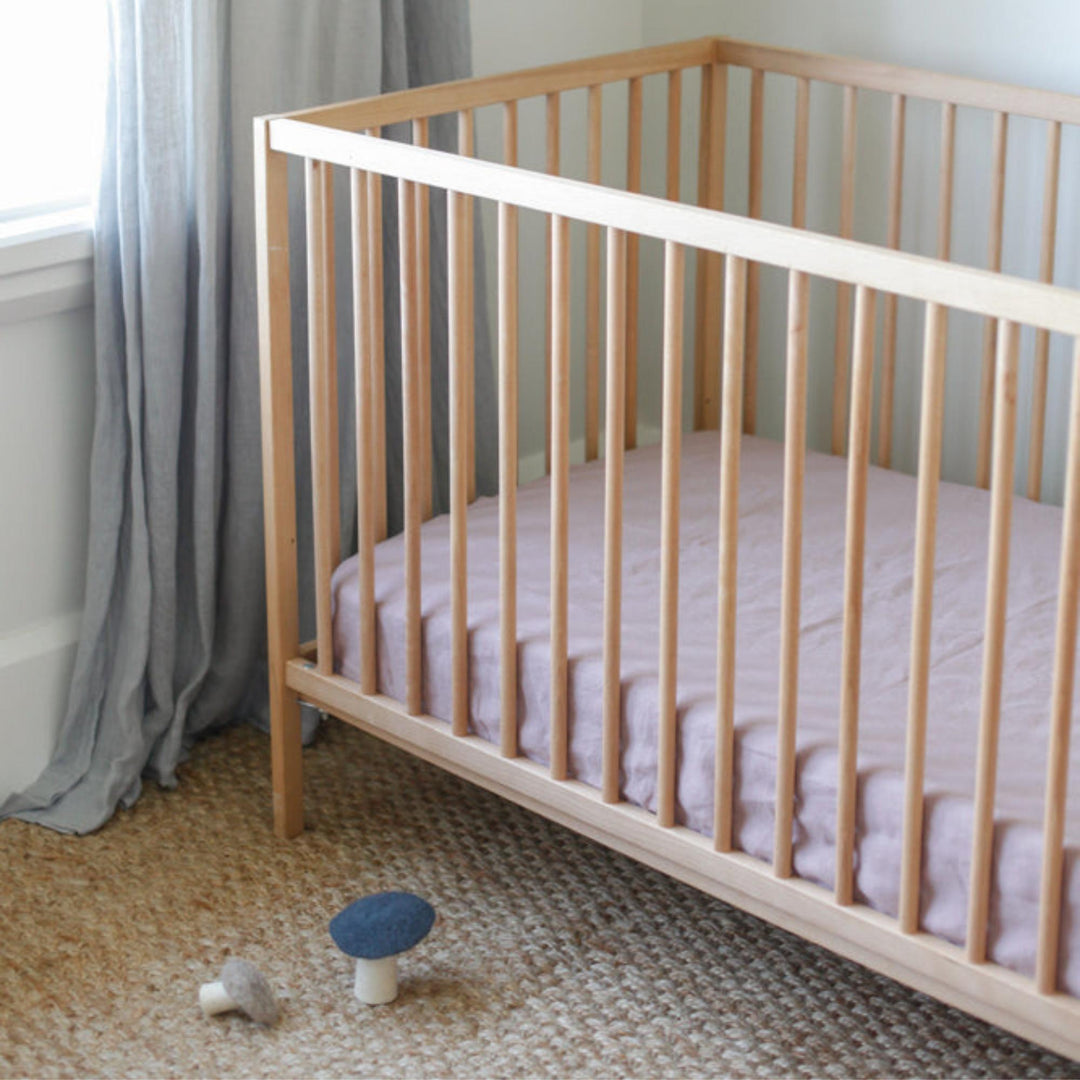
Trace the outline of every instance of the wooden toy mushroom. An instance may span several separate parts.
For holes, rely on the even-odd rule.
[[[240,1011],[258,1023],[271,1026],[277,1022],[279,1015],[278,1005],[272,987],[256,966],[245,960],[233,958],[226,961],[217,982],[204,984],[200,989],[199,1000],[205,1017],[232,1010]]]
[[[345,908],[330,921],[329,930],[334,941],[343,952],[356,959],[354,990],[357,999],[369,1005],[389,1003],[397,998],[398,984],[397,956],[418,944],[428,934],[435,920],[435,912],[431,905],[418,896],[403,892],[384,892],[359,899]]]

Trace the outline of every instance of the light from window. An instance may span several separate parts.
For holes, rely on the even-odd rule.
[[[106,46],[104,0],[0,0],[0,198],[0,222],[90,204],[96,189],[104,98]]]

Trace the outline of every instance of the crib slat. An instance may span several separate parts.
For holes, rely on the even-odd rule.
[[[330,164],[308,159],[305,164],[308,266],[309,368],[311,411],[312,500],[313,504],[318,668],[321,674],[333,673],[333,638],[330,578],[340,558],[338,439],[333,222],[333,170]]]
[[[517,208],[500,202],[498,213],[498,305],[499,363],[498,380],[499,408],[499,463],[500,601],[500,742],[502,754],[507,757],[517,756],[517,528],[516,493],[518,474],[518,233]]]
[[[1038,991],[1048,995],[1056,990],[1062,904],[1063,848],[1066,806],[1070,735],[1072,719],[1080,594],[1080,340],[1074,346],[1066,477],[1053,677],[1048,748],[1036,977]]]
[[[551,215],[553,324],[552,331],[551,441],[552,445],[551,483],[551,552],[550,602],[551,622],[550,706],[550,758],[552,779],[566,779],[568,772],[567,718],[568,678],[568,525],[569,479],[569,379],[570,357],[569,327],[570,279],[569,222],[566,217]]]
[[[838,783],[835,894],[838,905],[850,905],[853,901],[854,883],[854,848],[856,825],[858,724],[859,720],[867,492],[871,432],[875,317],[875,296],[874,291],[859,285],[855,296],[853,378],[849,441],[845,552],[845,572]]]
[[[404,573],[405,583],[406,707],[411,715],[422,713],[421,598],[420,528],[422,519],[422,498],[420,460],[422,450],[419,347],[415,309],[417,301],[414,285],[416,278],[416,204],[413,182],[399,178],[398,186],[401,360],[403,468]]]
[[[748,435],[756,432],[757,403],[757,368],[760,334],[760,264],[752,263],[748,267],[747,290],[747,307],[744,406],[743,428]],[[748,198],[748,216],[760,220],[762,213],[764,106],[765,72],[759,68],[751,71]]]
[[[673,201],[679,201],[680,195],[681,112],[682,92],[682,73],[680,69],[674,69],[668,73],[667,122],[666,197]]]
[[[637,443],[637,380],[640,267],[639,235],[630,232],[627,236],[627,289],[625,349],[626,364],[625,385],[626,408],[624,438],[626,449],[633,449]],[[628,113],[627,192],[640,192],[642,187],[642,123],[643,113],[642,78],[635,77],[628,80]]]
[[[997,351],[997,320],[986,319],[984,329],[982,369],[980,392],[980,420],[977,462],[977,482],[980,487],[988,487],[990,478],[992,433],[994,402],[995,356]],[[992,157],[990,214],[987,267],[994,272],[1000,272],[1002,259],[1002,237],[1004,210],[1008,113],[997,112],[994,119]]]
[[[355,394],[356,465],[357,469],[357,529],[360,690],[366,694],[375,694],[377,682],[375,640],[374,573],[374,490],[376,481],[373,464],[372,401],[373,345],[372,321],[370,317],[371,275],[367,174],[353,168],[350,173]]]
[[[586,351],[585,460],[590,461],[598,457],[600,408],[600,337],[601,301],[600,256],[601,234],[600,226],[591,224],[586,227]],[[589,182],[599,184],[601,179],[602,121],[602,85],[593,85],[588,90],[588,122],[587,177]]]
[[[714,849],[729,852],[732,846],[735,682],[739,472],[741,444],[743,397],[742,379],[745,360],[747,262],[743,259],[729,255],[726,259],[721,440],[718,596],[717,697],[717,725],[715,755],[714,828]]]
[[[1016,438],[1016,406],[1020,325],[1002,320],[997,333],[997,367],[995,383],[990,539],[980,723],[976,779],[971,878],[968,913],[967,956],[972,963],[982,963],[986,959],[989,900],[993,846],[994,808],[998,752],[998,739],[1004,666],[1004,646],[1013,489],[1013,467]]]
[[[679,543],[681,428],[685,254],[681,245],[667,240],[665,244],[664,286],[661,536],[661,603],[660,618],[658,780],[657,797],[659,826],[669,827],[675,824],[677,725],[678,577]]]
[[[723,263],[720,254],[710,253],[705,256],[705,283],[701,362],[695,373],[695,426],[700,429],[716,429],[719,424],[720,343],[723,278]],[[724,64],[714,64],[709,82],[709,125],[706,206],[722,210],[724,198],[727,95],[728,91],[728,67]]]
[[[905,788],[899,909],[899,924],[903,933],[915,933],[918,928],[920,902],[927,708],[938,495],[940,483],[944,394],[946,312],[939,304],[927,304],[924,339],[916,523],[909,700],[906,741]]]
[[[387,536],[386,437],[385,412],[385,356],[382,204],[382,175],[370,171],[367,175],[368,197],[367,201],[369,258],[371,268],[368,313],[372,334],[372,437],[373,441],[372,464],[374,475],[374,535],[377,542]],[[375,128],[365,132],[372,137],[379,137],[380,129]]]
[[[465,309],[467,299],[465,247],[467,241],[464,199],[458,192],[448,191],[447,199],[448,253],[447,257],[448,291],[449,438],[450,444],[451,608],[451,721],[453,734],[460,736],[468,734],[469,682],[467,608],[467,420],[465,364],[467,313]]]
[[[1041,499],[1050,335],[1045,329],[1038,329],[1036,333],[1027,486],[1027,497],[1036,501]],[[1052,283],[1055,263],[1061,138],[1061,122],[1052,122],[1048,128],[1043,201],[1043,217],[1040,262],[1040,281]]]
[[[852,288],[849,283],[837,283],[835,325],[831,450],[834,455],[843,455],[847,415],[848,365],[851,345],[851,306]],[[857,91],[854,86],[845,86],[843,95],[841,204],[840,209],[840,236],[849,240],[853,235],[855,200],[855,174]]]
[[[475,420],[475,201],[471,196],[465,198],[465,231],[464,270],[466,294],[465,307],[466,316],[464,353],[467,424],[466,437],[467,455],[466,482],[468,503],[476,499]],[[459,129],[458,134],[459,154],[472,157],[475,152],[475,110],[469,109],[459,113]]]
[[[551,402],[553,331],[553,302],[552,293],[553,267],[552,234],[550,228],[545,235],[545,350],[544,354],[545,370],[545,473],[550,475],[552,450],[551,444],[552,408]],[[546,97],[546,171],[552,175],[560,175],[560,94],[550,92]]]
[[[780,681],[773,869],[776,877],[787,878],[792,874],[792,833],[795,778],[796,715],[797,710],[801,577],[802,520],[806,438],[807,366],[807,335],[809,276],[793,270],[789,277],[785,422],[781,608]]]
[[[619,800],[621,705],[621,599],[622,565],[622,508],[624,445],[625,369],[626,233],[610,228],[607,235],[605,490],[604,606],[603,656],[604,676],[602,736],[602,799],[613,804]]]
[[[423,515],[426,520],[433,515],[433,450],[431,384],[430,269],[430,225],[429,220],[430,188],[423,184],[415,184],[417,236],[417,298],[418,342],[420,361],[420,374],[422,453],[420,466],[423,486]],[[419,118],[412,121],[413,144],[422,147],[429,146],[429,123],[427,118]]]
[[[705,331],[710,268],[710,253],[698,249],[695,253],[694,374],[694,429],[701,429],[701,404],[704,398],[703,383],[707,353]],[[697,204],[702,208],[710,205],[709,176],[713,64],[702,65],[701,71],[698,140]]]
[[[884,468],[891,468],[893,432],[893,419],[897,338],[898,297],[890,292],[884,300],[882,366],[879,411],[877,463]],[[892,100],[892,118],[888,207],[887,246],[897,251],[900,247],[902,212],[904,149],[906,118],[906,96],[894,93]]]
[[[955,132],[956,104],[945,102],[942,107],[940,154],[937,257],[947,262],[951,256],[951,238],[953,214],[953,196],[955,161]]]
[[[800,77],[797,81],[795,120],[795,139],[791,225],[796,228],[804,228],[806,216],[807,183],[809,148],[810,82],[808,78]]]

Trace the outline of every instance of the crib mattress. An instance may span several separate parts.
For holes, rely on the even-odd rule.
[[[990,958],[1026,974],[1034,971],[1045,769],[1062,511],[1018,498],[1014,507],[990,923]],[[981,490],[943,483],[940,495],[929,704],[922,926],[947,939],[961,943],[965,929],[985,602],[989,497]],[[894,916],[898,905],[916,490],[913,477],[872,467],[868,495],[856,859],[856,898]],[[735,712],[735,843],[745,852],[768,861],[772,853],[779,670],[783,446],[749,435],[743,440],[740,484]],[[845,459],[810,453],[806,464],[794,855],[795,873],[827,887],[833,885],[846,483]],[[679,605],[677,822],[710,834],[713,815],[719,439],[714,431],[685,436],[681,480]],[[660,503],[660,448],[646,447],[627,454],[625,466],[622,661],[622,797],[652,810],[656,804]],[[569,755],[571,776],[598,787],[601,774],[603,536],[603,463],[595,462],[572,469],[569,514]],[[518,489],[519,750],[534,761],[547,763],[549,684],[549,485],[546,478]],[[499,721],[498,500],[476,501],[468,511],[468,574],[471,731],[497,742]],[[426,713],[448,720],[451,711],[450,530],[446,515],[422,526],[423,702]],[[376,546],[378,689],[397,699],[405,698],[404,585],[401,537]],[[1080,813],[1080,739],[1072,740],[1061,972],[1062,987],[1080,997]],[[338,567],[333,581],[335,669],[354,680],[358,675],[358,599],[355,558]]]

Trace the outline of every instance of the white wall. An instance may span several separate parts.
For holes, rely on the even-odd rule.
[[[32,781],[47,762],[64,709],[83,599],[88,508],[87,485],[94,393],[93,387],[92,308],[80,306],[31,318],[0,321],[0,505],[5,523],[0,528],[0,798]]]
[[[470,0],[474,74],[483,75],[577,59],[641,46],[645,0],[544,0]],[[542,401],[544,392],[544,262],[525,255],[544,251],[542,216],[523,212],[520,216],[522,258],[520,272],[520,398],[527,405],[521,409],[519,439],[523,477],[535,474],[543,459],[544,434]],[[561,162],[564,175],[584,179],[586,167],[585,91],[561,95]],[[579,359],[584,352],[584,296],[577,283],[572,283],[572,327],[574,362],[571,427],[572,439],[581,441],[584,429],[584,373]],[[524,101],[519,112],[519,165],[543,170],[545,166],[545,125],[543,100]],[[625,102],[614,89],[605,98],[605,121],[609,128],[602,157],[603,174],[612,183],[622,183],[625,167],[617,134],[620,124],[625,132]],[[493,161],[503,161],[502,110],[495,108],[477,111],[477,155]],[[494,205],[483,206],[490,318],[495,326],[496,224]],[[584,264],[584,230],[574,226],[571,237],[574,272]]]
[[[714,34],[926,68],[1080,94],[1080,72],[1074,43],[1080,39],[1080,5],[1074,0],[1038,0],[1023,5],[1002,0],[830,0],[813,4],[798,0],[644,0],[643,41],[645,45]],[[1046,125],[1015,118],[1010,124],[1004,241],[1004,271],[1028,277],[1037,277]],[[958,123],[952,257],[963,263],[986,265],[991,117],[985,113],[960,109]],[[951,317],[944,472],[949,478],[970,482],[974,474],[977,422],[973,399],[978,390],[982,334],[980,321],[962,315]],[[938,108],[913,100],[909,104],[902,246],[907,250],[934,255],[937,218]],[[856,181],[856,238],[879,243],[884,240],[889,118],[886,95],[862,93],[859,99],[859,156]],[[839,89],[814,83],[808,216],[809,227],[832,231],[837,229],[841,106]],[[790,218],[794,80],[770,76],[766,89],[765,217],[784,222]],[[896,464],[912,471],[916,458],[921,314],[912,306],[902,315],[897,386]],[[1063,139],[1056,281],[1080,288],[1080,132],[1067,129]],[[765,297],[761,373],[761,431],[778,436],[782,428],[783,384],[783,280],[777,272]],[[818,448],[828,446],[833,298],[828,286],[816,286],[811,322],[810,438]],[[748,75],[731,71],[726,207],[744,213],[747,199]],[[1064,459],[1065,396],[1070,359],[1068,342],[1053,341],[1044,497],[1060,498]],[[1022,367],[1018,469],[1025,476],[1031,364]],[[1034,335],[1024,336],[1025,356],[1030,357]]]

